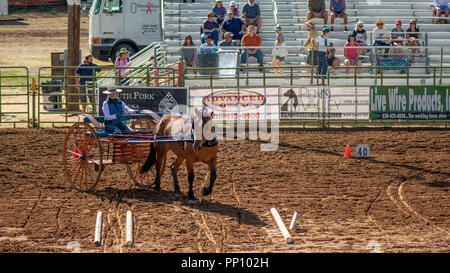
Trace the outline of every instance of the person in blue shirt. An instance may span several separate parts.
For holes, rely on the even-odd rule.
[[[205,43],[200,46],[199,54],[208,54],[217,53],[217,49],[218,50],[215,44],[212,43],[212,38],[210,34],[206,34],[208,35],[205,35]]]
[[[103,92],[103,93],[108,95],[108,98],[104,102],[102,108],[105,119],[105,129],[106,133],[111,134],[115,132],[128,132],[132,130],[124,123],[123,118],[123,113],[130,114],[139,114],[140,112],[139,110],[135,110],[131,109],[123,102],[117,98],[117,94],[123,91],[120,89],[110,89]]]
[[[89,102],[93,104],[93,97],[88,94],[92,94],[86,90],[88,90],[87,82],[92,82],[95,78],[95,73],[102,70],[99,68],[95,68],[99,66],[93,63],[93,59],[92,55],[85,56],[84,62],[79,65],[75,72],[76,78],[76,84],[79,85],[79,90],[81,106],[83,112],[86,112],[86,107],[87,97],[89,97]]]
[[[222,0],[216,0],[212,10],[214,13],[216,17],[216,21],[220,26],[224,20],[226,15],[226,10],[224,6],[223,8]]]
[[[223,32],[231,32],[233,35],[233,40],[241,40],[245,33],[246,27],[245,23],[244,23],[240,18],[234,17],[234,13],[232,10],[228,10],[228,17],[223,23],[222,28]]]
[[[261,15],[260,11],[260,7],[255,2],[255,0],[248,0],[248,3],[245,4],[242,11],[242,17],[247,26],[249,25],[253,25],[257,27],[257,30],[256,32],[258,35],[262,25],[262,20],[260,16]]]

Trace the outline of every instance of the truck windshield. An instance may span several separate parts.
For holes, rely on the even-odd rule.
[[[102,0],[94,0],[94,1],[91,7],[91,12],[94,14],[98,14],[100,12],[100,8],[101,6]]]
[[[103,12],[109,12],[109,5],[111,5],[111,11],[114,13],[121,13],[122,11],[122,0],[106,0],[106,2],[103,9]]]

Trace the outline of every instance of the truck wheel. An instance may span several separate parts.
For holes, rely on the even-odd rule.
[[[129,56],[130,57],[134,55],[137,51],[134,46],[131,45],[127,43],[123,43],[121,44],[120,44],[115,47],[114,48],[111,55],[112,57],[112,62],[114,63],[117,58],[118,56],[119,58],[119,52],[121,48],[125,48],[129,51],[131,52]]]

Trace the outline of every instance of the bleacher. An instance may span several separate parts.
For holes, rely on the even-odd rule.
[[[423,58],[416,57],[414,63],[410,66],[438,65],[442,62],[445,66],[450,64],[450,50],[441,58],[441,47],[450,49],[450,24],[438,24],[434,23],[431,7],[432,1],[408,0],[346,0],[349,31],[345,32],[342,19],[335,19],[335,29],[331,34],[331,39],[337,49],[336,56],[340,58],[342,67],[344,59],[342,48],[346,41],[347,37],[353,29],[357,21],[362,20],[369,35],[369,44],[371,39],[371,32],[375,27],[374,23],[379,17],[386,22],[385,29],[389,31],[395,27],[394,21],[398,18],[403,22],[402,28],[406,31],[411,19],[416,19],[419,28],[422,33],[421,46],[429,46],[428,50],[421,49]],[[281,27],[288,46],[293,46],[289,50],[289,56],[285,59],[286,64],[304,65],[306,60],[305,51],[300,54],[297,50],[306,40],[308,32],[304,24],[306,20],[307,7],[307,1],[281,0],[255,0],[261,9],[263,24],[260,35],[263,41],[263,46],[272,47],[276,36],[272,28],[278,23]],[[168,48],[168,63],[179,61],[179,48],[169,49],[173,47],[179,47],[186,34],[192,34],[195,45],[200,45],[200,27],[206,18],[207,12],[212,9],[213,4],[212,0],[197,0],[193,3],[185,3],[181,0],[167,0],[165,4],[165,43]],[[270,49],[265,49],[264,61],[266,65],[271,63]],[[320,30],[323,26],[323,19],[315,17],[316,29]],[[363,66],[373,65],[370,57],[365,56]],[[410,69],[412,73],[426,73],[425,69]],[[240,12],[246,2],[241,0],[237,1]],[[229,1],[225,0],[223,4],[227,9]],[[327,11],[329,11],[329,1],[325,1],[327,6]],[[328,24],[329,26],[331,13],[329,12]],[[368,69],[362,71],[368,72]]]

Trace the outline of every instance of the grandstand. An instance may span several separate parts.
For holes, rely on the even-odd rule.
[[[349,34],[353,29],[356,22],[362,19],[369,36],[369,44],[371,40],[371,32],[375,26],[374,21],[380,17],[386,22],[385,29],[389,31],[395,27],[394,21],[399,18],[404,22],[402,26],[406,32],[410,19],[416,19],[421,32],[421,47],[422,58],[416,57],[415,62],[411,64],[410,74],[428,74],[432,72],[424,68],[413,68],[429,65],[450,65],[450,24],[435,24],[431,7],[432,1],[406,0],[346,0],[349,31],[344,31],[342,19],[335,19],[335,28],[330,37],[337,50],[336,55],[341,61],[341,67],[344,60],[343,47]],[[289,47],[289,56],[285,59],[285,64],[298,65],[304,65],[306,60],[306,51],[298,53],[297,49],[306,41],[308,32],[303,22],[306,22],[307,1],[279,0],[256,0],[255,2],[260,5],[263,24],[260,35],[263,41],[263,46],[272,47],[275,39],[275,34],[273,30],[274,25],[278,24],[282,27],[284,36]],[[192,34],[195,45],[200,45],[200,27],[206,18],[206,14],[212,7],[214,3],[210,0],[197,0],[193,3],[185,3],[179,0],[166,0],[165,5],[165,19],[164,41],[168,48],[168,62],[172,63],[180,59],[178,47],[186,34]],[[368,52],[364,59],[363,66],[367,67],[362,73],[372,72],[368,67],[376,65]],[[267,66],[272,61],[270,55],[271,50],[267,48],[264,55],[264,62]],[[323,19],[315,18],[316,28],[320,30],[323,26]],[[246,2],[241,0],[237,1],[240,12]],[[229,2],[225,0],[223,5],[227,8]],[[325,1],[327,6],[329,12],[329,1]]]

